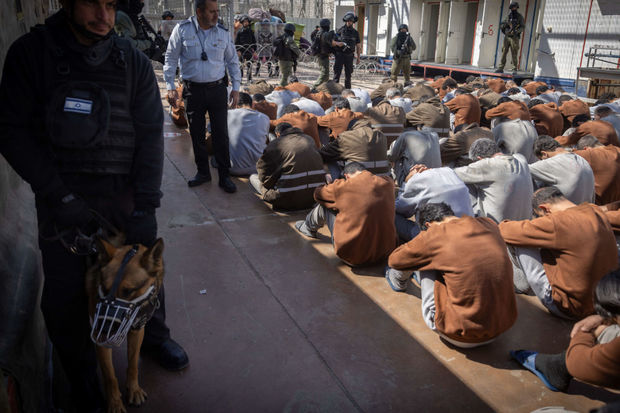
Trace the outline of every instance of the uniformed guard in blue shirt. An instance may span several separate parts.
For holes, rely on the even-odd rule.
[[[205,113],[209,113],[215,159],[218,165],[219,185],[224,191],[231,193],[237,190],[229,175],[230,163],[227,124],[227,107],[235,108],[237,103],[241,78],[238,57],[230,33],[218,23],[219,10],[217,0],[196,0],[196,15],[178,24],[174,29],[170,37],[165,57],[164,74],[169,102],[175,106],[178,97],[174,82],[178,63],[184,87],[183,91],[197,169],[197,174],[187,182],[190,187],[200,185],[211,180],[205,136],[206,128]],[[229,81],[228,75],[232,84],[229,101],[227,90]]]

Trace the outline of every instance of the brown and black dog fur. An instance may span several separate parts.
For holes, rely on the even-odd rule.
[[[137,253],[126,266],[124,275],[118,288],[116,296],[125,300],[132,300],[144,294],[152,284],[158,292],[162,284],[164,275],[163,258],[163,241],[160,237],[150,249],[140,245]],[[98,256],[96,261],[88,270],[86,276],[86,291],[88,296],[90,316],[94,318],[95,308],[99,297],[98,292],[99,284],[106,295],[112,286],[119,267],[125,255],[133,247],[129,245],[116,247],[111,243],[104,240],[98,240]],[[144,328],[137,330],[130,329],[127,336],[127,350],[128,362],[126,382],[128,404],[134,406],[141,406],[145,401],[148,395],[138,384],[138,366],[140,350],[144,336]],[[108,413],[117,413],[126,412],[122,399],[114,369],[112,358],[112,349],[100,346],[96,346],[97,357],[104,381],[105,395]]]

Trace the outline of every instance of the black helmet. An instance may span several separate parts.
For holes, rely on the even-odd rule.
[[[405,24],[400,24],[398,27],[398,31],[402,31],[400,30],[404,29],[408,31],[408,26]]]
[[[519,6],[518,2],[514,1],[515,2],[511,2],[509,6],[509,9],[512,9],[513,7],[518,9],[519,7]]]
[[[291,23],[286,23],[284,26],[284,31],[290,33],[291,35],[294,34],[294,33],[296,29],[295,25]]]
[[[167,10],[163,12],[162,17],[161,15],[162,20],[165,20],[166,18],[170,18],[174,19],[174,15],[171,11]]]
[[[352,12],[350,11],[346,13],[345,14],[342,19],[343,21],[344,22],[351,21],[354,23],[356,23],[358,21],[358,17]]]
[[[330,25],[330,23],[329,19],[323,18],[325,19],[321,19],[319,23],[319,26],[324,29],[329,29]]]
[[[239,22],[242,23],[246,20],[249,22],[251,22],[251,21],[250,17],[246,14],[241,14],[243,15],[239,16]]]

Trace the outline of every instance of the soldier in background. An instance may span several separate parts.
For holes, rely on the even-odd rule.
[[[358,17],[352,12],[347,12],[343,17],[344,24],[337,32],[339,39],[346,45],[335,50],[334,77],[334,81],[338,84],[343,66],[345,73],[345,81],[344,85],[346,89],[351,89],[351,77],[353,70],[353,62],[354,52],[357,56],[356,63],[360,64],[361,46],[360,39],[358,31],[353,28],[353,24],[358,21]]]
[[[496,73],[503,73],[503,70],[506,64],[506,59],[508,51],[510,48],[512,57],[513,69],[513,74],[515,74],[518,68],[518,57],[520,36],[525,27],[525,22],[523,17],[517,10],[519,6],[518,2],[512,2],[509,7],[510,12],[504,21],[500,24],[500,30],[505,34],[500,65],[496,71]]]
[[[401,70],[402,70],[405,82],[410,80],[411,62],[411,54],[417,47],[408,32],[408,26],[405,24],[401,24],[398,29],[399,31],[397,35],[391,41],[391,50],[394,56],[391,73],[391,80],[396,81]]]
[[[282,75],[280,86],[286,86],[288,83],[288,79],[292,72],[294,64],[301,53],[294,39],[295,25],[291,23],[286,23],[284,27],[284,33],[280,36],[278,36],[274,42],[274,54],[279,60],[279,64]]]

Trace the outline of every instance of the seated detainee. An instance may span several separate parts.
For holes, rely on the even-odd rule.
[[[368,109],[365,114],[368,118],[373,128],[380,130],[386,136],[388,146],[403,132],[405,121],[405,112],[402,107],[392,106],[386,99],[377,105]]]
[[[280,123],[275,130],[276,139],[270,142],[264,150],[256,165],[258,173],[251,175],[249,181],[258,193],[262,195],[264,201],[272,204],[274,208],[287,210],[306,209],[312,207],[314,203],[313,195],[315,188],[325,183],[325,173],[323,167],[323,162],[311,138],[300,130],[287,123]]]
[[[355,119],[360,119],[364,117],[363,113],[353,112],[350,108],[350,103],[348,99],[342,97],[335,100],[333,107],[335,109],[328,114],[318,117],[317,120],[319,126],[329,128],[331,131],[330,136],[335,140],[340,134],[348,129],[350,123]]]
[[[474,216],[467,187],[456,175],[452,169],[446,167],[436,168],[428,168],[424,165],[419,164],[411,167],[410,171],[400,189],[396,199],[395,208],[396,213],[395,220],[396,229],[400,239],[406,242],[418,235],[420,229],[409,218],[413,217],[417,209],[428,203],[446,203],[458,218],[464,215]]]
[[[331,95],[327,93],[323,92],[315,92],[317,93],[312,93],[306,97],[319,103],[324,110],[328,110],[332,105],[333,100]]]
[[[277,106],[277,118],[280,118],[282,116],[284,108],[290,104],[291,104],[292,100],[300,97],[299,93],[282,88],[279,90],[275,90],[264,97],[269,102],[275,103]]]
[[[338,166],[338,162],[346,163],[353,162],[359,162],[369,171],[374,174],[380,176],[389,176],[390,172],[389,164],[387,160],[387,154],[386,139],[383,133],[376,129],[371,128],[370,123],[367,119],[352,119],[347,130],[339,134],[337,139],[332,140],[327,144],[321,147],[319,151],[324,162],[328,165],[332,179],[336,179],[341,178],[342,172],[341,168]]]
[[[469,156],[474,162],[468,165],[454,169],[455,173],[469,188],[472,200],[472,207],[476,216],[487,217],[499,223],[505,219],[521,220],[530,218],[532,213],[531,206],[533,187],[529,169],[524,157],[519,154],[510,155],[502,154],[494,141],[487,139],[479,139],[473,143],[470,149]]]
[[[429,168],[437,168],[441,166],[441,160],[438,137],[436,133],[426,130],[419,131],[408,131],[401,134],[388,150],[387,159],[391,162],[395,178],[398,186],[401,187],[410,171],[413,166],[418,164],[422,164]]]
[[[576,144],[582,136],[589,135],[595,136],[603,145],[609,145],[620,146],[617,133],[611,123],[600,120],[587,120],[585,115],[579,115],[574,118],[572,126],[576,128],[571,134],[564,136],[558,136],[554,138],[563,146],[571,146]]]
[[[588,104],[583,101],[579,99],[574,99],[567,95],[563,95],[559,98],[559,102],[558,104],[560,113],[562,114],[565,120],[564,129],[569,128],[572,123],[575,116],[580,115],[586,115],[589,119],[590,115]]]
[[[611,124],[614,128],[618,137],[620,138],[620,115],[614,111],[608,106],[600,105],[594,111],[594,119],[597,120],[605,121]]]
[[[501,94],[507,90],[506,82],[502,79],[500,78],[488,78],[486,82],[487,86],[496,93]]]
[[[390,88],[397,88],[402,90],[403,85],[393,80],[389,77],[383,79],[381,84],[371,92],[369,96],[371,101],[375,101],[375,99],[380,98],[385,98],[386,91]]]
[[[505,96],[510,98],[513,100],[520,101],[526,104],[527,105],[531,100],[530,96],[526,93],[524,89],[516,87],[512,87],[503,93]]]
[[[435,90],[424,82],[420,81],[403,92],[403,97],[409,97],[413,102],[417,102],[424,96],[435,96]]]
[[[311,88],[308,86],[300,82],[296,76],[292,76],[289,78],[289,82],[285,87],[286,89],[292,91],[299,93],[301,97],[307,97],[311,92]]]
[[[469,157],[469,150],[472,143],[481,138],[494,139],[493,134],[489,128],[481,127],[476,123],[472,123],[464,127],[457,132],[451,133],[449,138],[440,143],[440,151],[442,164],[446,166],[461,166],[470,162]]]
[[[291,104],[286,106],[282,112],[282,114],[278,119],[270,121],[271,128],[275,128],[279,123],[289,123],[314,139],[317,148],[321,147],[318,129],[317,117],[304,111],[300,110],[298,106]]]
[[[450,77],[445,77],[439,89],[439,95],[443,104],[444,104],[454,98],[454,91],[458,88],[458,84],[454,79]]]
[[[507,97],[500,97],[496,106],[486,111],[485,117],[490,120],[497,117],[506,117],[512,120],[519,119],[526,121],[530,121],[531,119],[528,107],[523,102],[511,99]]]
[[[476,97],[466,92],[462,89],[456,89],[454,93],[455,97],[446,103],[446,105],[454,115],[453,127],[457,127],[461,125],[465,125],[480,122],[481,112],[480,102]]]
[[[559,98],[562,93],[560,92],[556,92],[554,88],[546,85],[543,85],[536,88],[536,99],[539,99],[546,103],[558,103]]]
[[[614,202],[620,201],[620,148],[613,145],[604,146],[594,137],[590,135],[586,135],[579,140],[577,144],[577,150],[572,151],[586,160],[592,169],[594,175],[595,195],[595,200],[597,205],[603,205]]]
[[[252,99],[249,94],[241,92],[239,95],[238,108],[229,110],[227,119],[229,140],[230,158],[231,166],[230,171],[231,175],[248,175],[256,172],[256,163],[266,146],[269,129],[269,118],[264,114],[252,109]]]
[[[391,88],[386,91],[386,98],[392,106],[397,106],[403,108],[404,112],[407,113],[412,110],[412,100],[407,97],[402,97],[402,93],[400,89],[396,88]]]
[[[519,153],[530,163],[537,161],[533,148],[538,135],[537,131],[530,121],[524,121],[520,119],[510,120],[506,118],[500,119],[498,117],[498,121],[492,129],[493,135],[501,151],[506,154],[514,154]]]
[[[321,116],[325,115],[325,111],[318,102],[311,99],[304,97],[300,97],[302,98],[295,99],[291,102],[301,110],[307,113],[312,114],[316,116]]]
[[[535,98],[537,94],[536,91],[538,87],[548,85],[544,82],[540,81],[534,81],[527,79],[521,83],[521,85],[532,98]]]
[[[532,204],[536,218],[531,220],[511,221],[501,222],[499,226],[501,234],[507,244],[517,247],[515,265],[521,269],[531,290],[551,313],[561,317],[578,319],[593,313],[593,292],[597,282],[606,274],[618,267],[618,256],[615,237],[606,213],[595,205],[586,203],[577,205],[565,198],[556,187],[545,187],[535,192]]]
[[[357,96],[353,90],[349,89],[344,89],[340,97],[348,100],[350,108],[350,110],[354,112],[358,112],[363,114],[368,109],[368,105],[363,96],[361,97]],[[369,99],[367,91],[366,95]],[[356,90],[361,90],[360,88]],[[334,107],[332,105],[332,110]]]
[[[511,356],[524,367],[537,375],[548,388],[553,391],[566,391],[572,378],[599,386],[620,390],[620,273],[616,271],[606,275],[600,280],[595,289],[594,300],[595,315],[591,315],[576,323],[570,333],[571,339],[567,351],[557,354],[546,354],[525,350],[510,351]]]
[[[406,125],[420,129],[425,128],[433,132],[437,133],[440,139],[449,137],[450,129],[450,110],[440,101],[438,97],[424,97],[420,98],[420,104],[406,114]]]
[[[559,112],[557,104],[553,102],[545,103],[539,99],[532,99],[528,105],[531,117],[535,125],[538,135],[544,135],[557,136],[562,134],[564,126],[564,120],[562,114]]]
[[[253,101],[252,108],[266,115],[271,120],[277,119],[277,112],[278,108],[276,104],[272,102],[265,101],[265,96],[261,94],[255,94],[253,97]]]
[[[592,169],[584,158],[568,151],[563,148],[550,136],[543,135],[536,140],[534,150],[536,155],[540,160],[529,165],[530,172],[538,188],[545,186],[555,186],[567,199],[576,204],[580,204],[584,202],[594,202],[595,188],[595,177]]]
[[[295,225],[296,229],[305,236],[316,238],[316,231],[326,224],[331,232],[336,255],[345,262],[352,266],[371,264],[385,259],[396,246],[396,235],[394,225],[394,184],[390,177],[372,175],[361,163],[351,162],[345,166],[344,173],[345,179],[338,179],[330,184],[316,188],[314,196],[318,204],[306,217],[304,221],[298,221]]]
[[[422,312],[425,323],[447,341],[458,347],[474,347],[489,343],[512,326],[517,318],[517,308],[512,282],[512,268],[505,244],[500,236],[497,224],[488,218],[464,216],[459,219],[446,203],[429,203],[420,208],[416,214],[416,221],[420,226],[420,234],[390,254],[386,271],[386,278],[391,288],[397,291],[405,291],[412,271],[416,271],[414,276],[420,285]]]

